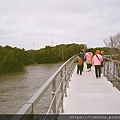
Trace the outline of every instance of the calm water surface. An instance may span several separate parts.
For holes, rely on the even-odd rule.
[[[8,75],[4,75],[0,76],[0,114],[13,114],[17,112],[34,94],[48,79],[63,63],[59,63],[57,64],[47,64],[33,65],[25,67],[25,71],[20,73]]]

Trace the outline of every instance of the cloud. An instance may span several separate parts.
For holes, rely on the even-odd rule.
[[[26,49],[31,49],[34,40],[35,44],[35,49],[38,49],[47,45],[51,45],[51,42],[53,42],[53,45],[61,44],[61,43],[65,44],[72,43],[86,44],[90,47],[104,46],[104,44],[103,39],[106,38],[111,35],[115,34],[119,32],[120,20],[120,1],[118,0],[25,0],[27,1],[21,0],[5,0],[0,2],[0,44],[3,45],[10,45],[22,48],[23,47]]]

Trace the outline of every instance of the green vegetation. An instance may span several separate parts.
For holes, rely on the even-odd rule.
[[[46,46],[46,47],[39,50],[27,50],[14,47],[15,48],[9,47],[11,46],[6,46],[4,47],[0,46],[0,74],[7,73],[19,72],[20,71],[24,68],[25,65],[28,65],[36,63],[37,64],[54,63],[63,62],[65,61],[74,55],[79,53],[82,49],[87,49],[87,46],[84,44],[78,44],[72,43],[74,44],[69,44],[65,45],[65,44],[58,45],[53,47],[54,46]],[[102,48],[95,48],[98,49],[105,51],[105,54],[108,54],[109,48],[105,48],[106,47]],[[92,49],[94,53],[95,50],[96,49]]]

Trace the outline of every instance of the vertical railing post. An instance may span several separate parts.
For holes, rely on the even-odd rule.
[[[70,65],[69,66],[70,70],[69,75],[69,81],[71,81],[70,77],[72,77],[71,74],[72,76],[71,72],[72,74],[72,65],[71,64],[72,60],[70,60]]]
[[[69,69],[68,74],[68,82],[69,80],[70,82],[70,75],[71,71],[70,62],[69,60],[69,64],[68,69]],[[69,85],[69,81],[68,83],[68,87]]]
[[[67,76],[66,65],[65,66],[65,97],[67,97],[67,79],[66,81]]]
[[[113,86],[115,86],[114,73],[114,69],[115,71],[114,66],[114,61],[111,62],[113,62],[113,65],[112,69],[113,67],[112,76],[112,82]]]
[[[118,77],[120,77],[120,63],[118,63]]]
[[[74,60],[74,58],[71,62],[71,78],[73,73],[75,67]]]
[[[73,64],[74,60],[71,61],[72,65],[71,64],[72,67],[71,76],[71,78],[74,70],[74,62]]]
[[[62,108],[62,112],[64,112],[63,105],[64,92],[63,91],[63,80],[62,82],[63,78],[63,70],[62,68],[60,76],[61,78],[62,83],[61,84],[61,91],[62,95],[61,102],[61,108],[62,106],[61,110]]]
[[[72,66],[73,68],[72,63],[72,59],[70,62],[70,77],[72,77]]]
[[[56,110],[56,96],[55,96],[55,92],[56,92],[56,79],[54,79],[54,81],[52,82],[52,99],[54,98],[54,101],[53,101],[53,106],[52,105],[53,113],[57,113],[57,110]],[[54,96],[55,96],[55,97]]]
[[[114,74],[115,76],[115,61],[113,61],[113,79],[115,79]]]
[[[103,68],[104,76],[106,76],[105,73],[105,69],[106,63],[104,58],[103,60]]]
[[[104,62],[103,70],[103,74],[105,77],[105,64]]]
[[[69,68],[70,64],[68,61],[67,68],[67,87],[69,87],[69,83],[70,79],[69,76],[70,72]],[[68,72],[68,70],[69,70],[69,71]]]
[[[34,111],[33,102],[32,105],[32,109],[30,117],[30,120],[34,120]]]
[[[110,63],[108,59],[107,70],[108,80],[109,78],[109,63]]]

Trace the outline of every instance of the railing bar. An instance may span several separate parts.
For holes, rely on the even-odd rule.
[[[54,96],[48,109],[47,114],[48,114],[51,108],[55,98],[60,88],[63,81],[64,80],[62,80],[59,85],[56,91],[54,92]]]
[[[61,92],[58,98],[58,102],[56,103],[57,109],[59,108],[61,99],[62,98],[63,92]]]
[[[36,105],[46,92],[48,89],[52,84],[54,80],[60,73],[62,69],[65,69],[65,73],[64,73],[61,81],[60,84],[57,89],[53,98],[54,101],[55,97],[57,94],[59,90],[62,83],[67,82],[65,83],[67,84],[63,84],[63,89],[62,93],[63,92],[62,94],[64,94],[65,88],[66,90],[65,85],[68,84],[69,81],[68,80],[70,77],[70,73],[71,75],[74,68],[73,65],[73,61],[75,60],[77,55],[75,55],[73,56],[69,59],[55,72],[43,85],[29,100],[27,103],[28,104],[32,106],[32,110],[30,110],[26,108],[26,111],[29,111],[31,113]],[[25,111],[21,109],[25,106],[23,106],[19,111],[21,111],[24,113],[22,114],[26,114],[23,112]],[[71,72],[68,71],[71,70]],[[19,113],[18,111],[17,113]]]
[[[64,79],[62,77],[62,80],[59,85],[55,93],[53,94],[55,94],[52,100],[48,110],[47,113],[48,114],[50,110],[50,109],[52,106],[54,100],[59,90]],[[69,68],[70,68],[70,67],[69,66]],[[68,78],[69,78],[69,77],[68,76]],[[67,80],[67,82],[68,82],[68,81]]]

